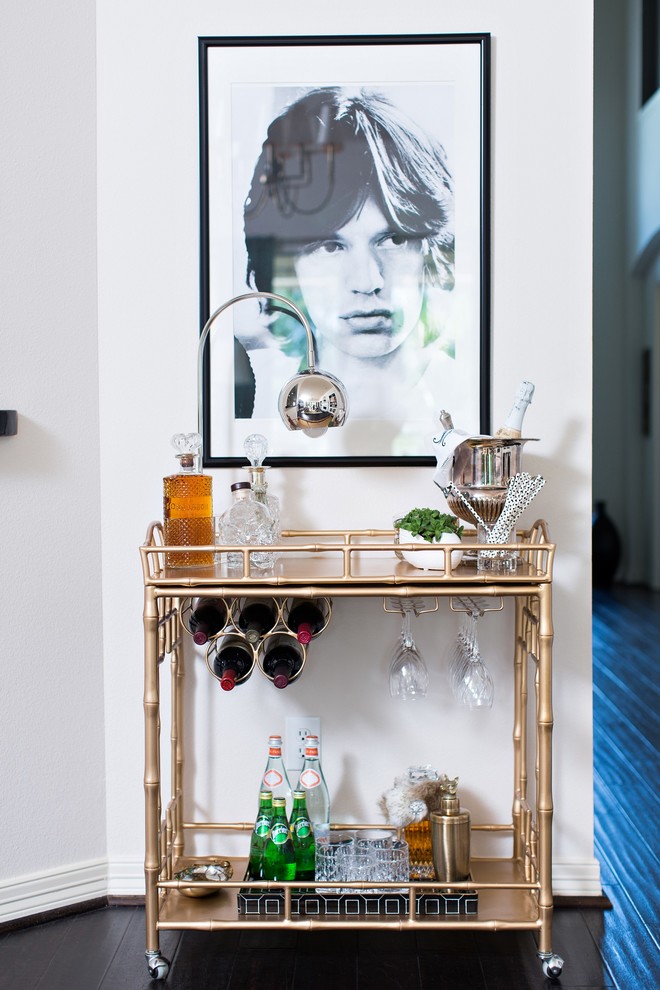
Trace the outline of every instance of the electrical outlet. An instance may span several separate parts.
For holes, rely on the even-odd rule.
[[[318,736],[320,742],[320,718],[309,716],[291,716],[286,718],[286,736],[285,765],[288,770],[300,770],[303,764],[306,735],[311,734]]]

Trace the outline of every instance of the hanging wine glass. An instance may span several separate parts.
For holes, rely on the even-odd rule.
[[[459,628],[456,640],[448,659],[448,674],[450,685],[454,695],[463,678],[464,671],[472,651],[472,647],[476,634],[476,615],[473,613],[464,617]]]
[[[455,696],[462,705],[471,709],[481,707],[492,707],[494,696],[494,685],[490,674],[481,656],[476,638],[472,642],[471,650],[463,667],[461,681],[456,683]]]
[[[477,618],[485,613],[477,601],[468,601],[467,615],[459,631],[456,643],[449,660],[449,674],[452,693],[458,702],[468,708],[492,707],[494,696],[494,684],[480,652],[477,633]]]
[[[410,602],[402,601],[402,608],[403,613],[401,639],[393,655],[389,675],[390,693],[392,697],[397,697],[404,701],[415,700],[426,696],[429,681],[429,677],[425,662],[414,643],[411,628],[411,618],[414,611]]]

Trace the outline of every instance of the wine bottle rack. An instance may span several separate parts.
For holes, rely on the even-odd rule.
[[[222,598],[228,610],[228,619],[221,629],[209,638],[209,642],[229,634],[245,636],[238,623],[238,616],[243,604],[248,598],[223,596],[205,593],[204,597]],[[276,619],[273,625],[266,634],[277,632],[292,632],[287,622],[286,616],[294,599],[273,597],[276,614]],[[188,635],[192,635],[189,622],[195,600],[200,596],[190,596],[180,600],[179,615],[184,632]],[[321,628],[313,634],[313,640],[321,635],[329,625],[332,612],[332,599],[323,596],[319,596],[325,610],[325,620]],[[251,594],[249,599],[257,597]],[[296,598],[303,597],[297,594]]]
[[[240,551],[244,565],[230,570],[222,563],[200,568],[167,568],[161,524],[152,523],[141,551],[144,586],[145,670],[144,676],[146,849],[145,856],[146,954],[150,975],[164,978],[170,965],[160,952],[159,932],[170,929],[221,930],[249,925],[300,930],[341,928],[437,929],[440,939],[443,930],[533,930],[545,975],[559,975],[563,961],[552,951],[552,687],[552,573],[555,550],[544,521],[538,521],[528,530],[519,532],[515,543],[495,547],[519,552],[517,569],[503,573],[479,571],[473,561],[479,549],[475,535],[465,534],[463,561],[455,564],[448,544],[444,571],[424,571],[403,560],[400,551],[418,553],[420,545],[398,543],[392,530],[284,532],[274,551],[278,557],[271,572],[250,570],[250,547],[214,547],[216,561],[226,550]],[[512,658],[514,673],[513,712],[513,791],[511,821],[472,825],[473,831],[506,832],[511,839],[509,856],[472,859],[470,878],[460,886],[477,913],[431,915],[418,908],[434,893],[448,894],[452,886],[433,880],[419,880],[392,884],[400,901],[395,914],[300,913],[300,898],[321,903],[325,886],[316,881],[270,882],[245,880],[247,857],[234,857],[232,880],[199,884],[210,896],[190,898],[174,875],[193,861],[186,853],[186,838],[196,829],[213,830],[221,856],[223,835],[237,831],[249,836],[254,822],[189,822],[184,807],[185,754],[183,750],[184,684],[181,615],[192,597],[223,597],[229,606],[238,598],[275,598],[278,603],[278,629],[284,627],[285,604],[295,598],[373,597],[387,599],[427,597],[446,604],[475,595],[494,601],[511,597],[515,605]],[[161,721],[169,728],[172,750],[172,799],[164,808],[160,772]],[[260,915],[256,922],[238,908],[241,898],[253,904],[276,889],[279,903],[276,915]],[[160,710],[160,675],[167,658],[171,669],[172,694],[169,714]],[[535,732],[528,732],[528,694],[535,694]],[[363,899],[374,893],[374,884],[352,884]],[[173,554],[190,552],[190,548],[167,547],[167,560]],[[220,635],[237,631],[232,618]],[[533,798],[527,796],[529,779],[536,779]],[[364,823],[364,829],[383,826]]]

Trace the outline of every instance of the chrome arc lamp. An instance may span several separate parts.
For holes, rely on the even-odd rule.
[[[203,327],[198,344],[198,431],[202,435],[203,425],[203,369],[205,346],[211,330],[219,316],[230,307],[245,300],[254,299],[270,299],[286,307],[302,325],[306,335],[306,368],[299,372],[281,388],[278,403],[279,413],[287,430],[300,430],[310,437],[320,437],[330,428],[342,426],[347,418],[349,406],[345,386],[334,376],[315,367],[314,338],[308,321],[298,307],[284,296],[264,291],[253,291],[236,296],[225,302],[213,312]]]

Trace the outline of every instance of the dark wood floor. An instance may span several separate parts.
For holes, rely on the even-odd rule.
[[[350,932],[300,934],[274,932],[164,933],[160,948],[173,964],[166,984],[149,980],[144,957],[144,912],[140,906],[109,906],[0,935],[0,990],[144,990],[161,986],[174,990],[428,990],[520,990],[552,985],[542,975],[531,933],[509,932],[495,934]],[[594,596],[594,653],[596,852],[602,866],[604,889],[613,906],[611,910],[561,906],[555,911],[554,949],[567,960],[560,984],[566,990],[591,990],[614,987],[624,990],[656,990],[660,985],[658,902],[658,695],[656,673],[660,651],[660,594],[618,588],[611,592],[597,591]]]

